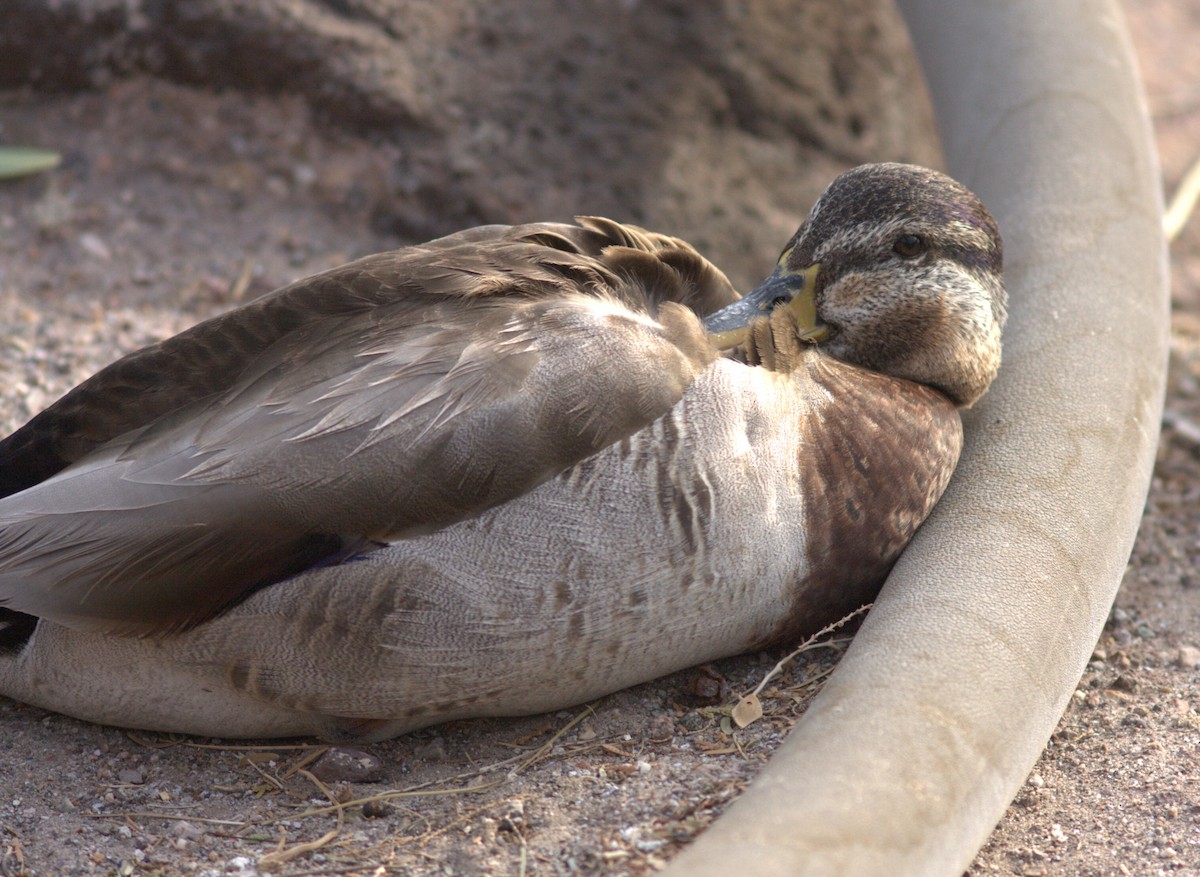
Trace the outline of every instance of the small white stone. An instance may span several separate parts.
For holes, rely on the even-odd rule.
[[[1175,657],[1175,661],[1180,668],[1193,669],[1200,665],[1200,648],[1188,645],[1180,647],[1177,651]]]
[[[95,257],[105,261],[110,261],[112,257],[109,247],[105,244],[103,240],[93,233],[88,232],[81,235],[79,241],[80,245],[86,252]]]
[[[232,873],[240,877],[256,877],[257,871],[254,861],[244,856],[237,856],[229,860],[226,867],[226,873]]]

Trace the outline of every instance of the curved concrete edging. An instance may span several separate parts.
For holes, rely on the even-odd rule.
[[[1003,369],[993,389],[967,419],[967,447],[951,488],[902,559],[840,666],[765,771],[740,800],[667,871],[673,875],[784,874],[962,874],[1030,770],[1075,688],[1115,596],[1141,515],[1159,429],[1169,328],[1158,172],[1131,50],[1116,0],[1024,0],[988,4],[900,0],[930,84],[951,172],[976,191],[996,214],[1005,236],[1011,307]]]

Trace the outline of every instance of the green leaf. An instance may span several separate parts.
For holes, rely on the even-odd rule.
[[[62,157],[56,152],[38,149],[16,147],[0,146],[0,180],[20,177],[37,173],[57,167]]]

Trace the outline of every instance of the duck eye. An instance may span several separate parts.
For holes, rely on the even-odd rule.
[[[924,252],[925,246],[923,239],[917,235],[911,234],[905,234],[896,239],[892,248],[895,253],[904,258],[913,258]]]

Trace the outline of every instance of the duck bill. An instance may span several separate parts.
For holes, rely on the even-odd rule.
[[[814,344],[827,340],[830,336],[829,327],[817,316],[815,297],[817,276],[819,272],[819,264],[814,264],[800,273],[801,283],[794,296],[786,305],[795,318],[799,339]]]
[[[791,271],[780,266],[753,291],[739,301],[708,316],[704,321],[704,325],[714,345],[721,349],[737,347],[747,340],[750,322],[757,317],[767,315],[777,307],[787,307],[793,311],[799,331],[799,338],[814,343],[828,338],[828,329],[819,320],[816,313],[815,293],[819,264],[814,264],[801,271]]]

